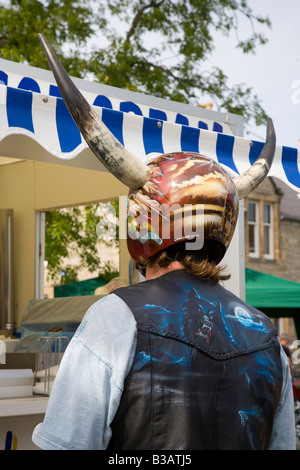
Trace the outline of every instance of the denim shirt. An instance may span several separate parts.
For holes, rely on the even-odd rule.
[[[44,421],[35,428],[32,439],[37,446],[46,450],[102,450],[107,448],[111,435],[110,425],[113,420],[121,398],[125,379],[132,365],[136,347],[136,323],[131,311],[123,301],[116,295],[110,294],[91,306],[71,341],[64,355],[52,389]],[[283,368],[283,384],[280,402],[275,417],[272,436],[269,449],[294,450],[296,445],[295,440],[294,409],[293,394],[288,361],[283,349],[281,353]]]

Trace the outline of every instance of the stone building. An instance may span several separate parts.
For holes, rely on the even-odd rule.
[[[247,268],[295,282],[300,283],[300,195],[282,181],[274,177],[268,177],[245,201],[245,263]],[[283,319],[281,323],[280,331],[284,330],[294,336],[293,320]]]

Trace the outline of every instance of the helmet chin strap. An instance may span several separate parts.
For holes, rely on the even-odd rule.
[[[166,255],[166,259],[167,259],[173,262],[177,260],[177,259],[180,254],[180,252],[178,251],[175,253],[173,257],[172,257],[169,255],[167,250],[166,249],[167,254]]]

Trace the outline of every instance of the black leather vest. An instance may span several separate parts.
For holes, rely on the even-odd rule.
[[[267,449],[272,431],[273,419],[280,397],[282,382],[282,375],[279,345],[275,329],[269,319],[262,313],[246,304],[221,286],[211,281],[200,281],[181,270],[164,275],[157,279],[113,291],[127,303],[136,318],[138,334],[136,353],[132,368],[126,379],[120,405],[112,425],[112,436],[108,449],[156,449],[172,450],[215,449]]]

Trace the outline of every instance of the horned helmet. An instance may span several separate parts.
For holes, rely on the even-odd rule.
[[[124,148],[103,123],[75,85],[62,66],[46,39],[40,33],[39,37],[63,99],[79,130],[92,151],[107,169],[130,189],[128,197],[128,229],[127,244],[130,255],[137,262],[148,259],[163,250],[185,241],[191,249],[203,250],[209,260],[219,263],[229,247],[236,225],[238,214],[239,200],[251,193],[264,179],[267,175],[273,160],[275,152],[276,139],[272,120],[268,118],[266,142],[258,158],[250,168],[242,174],[232,178],[228,172],[215,161],[199,153],[185,152],[176,152],[162,155],[145,164]]]

